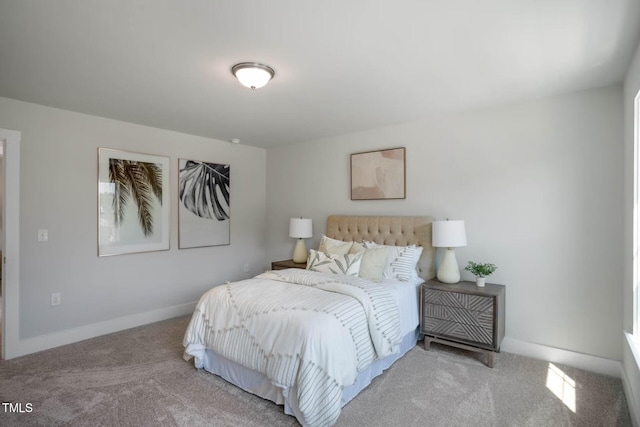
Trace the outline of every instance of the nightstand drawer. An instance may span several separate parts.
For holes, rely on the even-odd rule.
[[[292,260],[283,260],[281,261],[276,261],[272,262],[271,269],[274,270],[279,270],[291,268],[306,269],[306,263],[296,263]]]
[[[494,319],[493,308],[493,302],[490,297],[491,307],[483,311],[478,311],[466,309],[428,303],[425,303],[423,307],[423,315],[425,318],[430,318],[466,324],[471,326],[484,328],[489,331],[493,331],[493,323]]]
[[[423,332],[426,334],[432,334],[438,336],[460,339],[473,343],[482,344],[493,347],[493,332],[492,327],[488,329],[463,323],[433,318],[425,317],[423,320]]]
[[[437,290],[437,289],[424,288],[423,302],[427,303],[481,312],[489,311],[489,310],[493,311],[493,306],[494,298],[492,297],[463,293]]]

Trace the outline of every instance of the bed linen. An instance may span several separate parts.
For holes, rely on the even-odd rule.
[[[371,368],[372,363],[400,353],[406,344],[402,331],[398,298],[391,290],[393,285],[371,282],[365,279],[294,269],[265,272],[251,279],[215,287],[200,298],[185,336],[185,358],[195,358],[196,367],[214,371],[223,369],[213,364],[228,366],[235,364],[248,369],[232,382],[250,382],[251,370],[267,378],[275,388],[282,391],[281,396],[263,396],[282,404],[304,425],[312,426],[331,425],[336,421],[343,403],[343,390],[357,382],[359,374]],[[263,383],[256,394],[274,394],[273,390]]]
[[[387,287],[399,304],[401,329],[404,335],[399,351],[382,359],[376,359],[366,368],[359,373],[354,383],[344,388],[342,393],[341,406],[343,407],[361,391],[370,384],[373,379],[380,375],[407,352],[415,346],[419,337],[418,326],[419,321],[418,312],[419,289],[422,279],[411,283],[388,280],[384,280],[382,284]],[[203,368],[207,371],[221,377],[246,391],[276,403],[283,406],[286,414],[292,415],[300,419],[299,412],[293,398],[296,394],[295,386],[288,389],[275,386],[268,377],[254,370],[249,369],[225,358],[208,349],[204,349],[200,353],[203,360]]]
[[[379,284],[385,287],[394,297],[400,309],[400,324],[401,334],[404,336],[414,331],[419,325],[419,308],[420,286],[425,280],[419,278],[406,282],[390,279],[383,279]]]
[[[229,360],[206,348],[202,353],[204,364],[203,369],[210,373],[217,375],[246,391],[283,406],[284,413],[295,417],[299,420],[303,419],[296,401],[297,387],[284,388],[275,386],[267,376]],[[353,384],[344,388],[342,392],[341,407],[346,405],[371,383],[373,379],[381,374],[416,345],[419,335],[418,328],[404,337],[398,353],[393,354],[381,359],[376,359],[369,366],[359,373]]]

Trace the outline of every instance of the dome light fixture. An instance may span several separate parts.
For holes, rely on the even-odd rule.
[[[232,73],[239,81],[243,85],[253,90],[264,86],[275,76],[275,71],[270,67],[263,64],[252,62],[245,62],[234,65],[231,69]]]

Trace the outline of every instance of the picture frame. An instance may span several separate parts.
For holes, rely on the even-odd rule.
[[[103,148],[98,148],[98,256],[105,256],[144,252],[169,250],[170,244],[169,157]]]
[[[399,147],[351,154],[351,200],[375,200],[406,199],[406,152],[405,147]]]
[[[178,191],[179,195],[178,208],[178,248],[182,249],[226,245],[230,245],[230,223],[231,219],[230,204],[230,164],[208,162],[179,158],[178,163]]]

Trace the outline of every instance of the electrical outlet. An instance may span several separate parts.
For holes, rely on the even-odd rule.
[[[244,271],[245,273],[249,272],[249,264],[247,261],[244,265]]]
[[[37,235],[39,243],[40,242],[44,242],[48,241],[48,230],[46,229],[39,229]]]
[[[62,301],[61,300],[61,293],[52,293],[51,296],[51,306],[56,306],[61,305]]]

